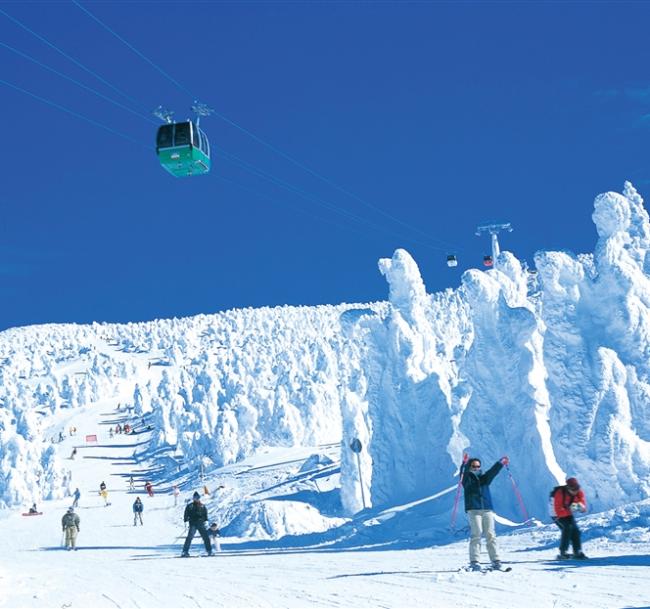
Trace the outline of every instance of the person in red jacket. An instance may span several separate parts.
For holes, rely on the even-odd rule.
[[[578,511],[585,512],[587,508],[585,496],[576,478],[572,476],[566,480],[566,485],[555,487],[552,496],[552,518],[561,530],[559,559],[568,559],[572,557],[567,551],[570,542],[573,550],[573,558],[583,560],[587,558],[582,551],[580,531],[575,520],[574,512]]]

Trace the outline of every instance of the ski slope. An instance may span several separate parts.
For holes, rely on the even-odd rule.
[[[212,558],[202,557],[203,547],[198,536],[191,547],[192,559],[179,559],[183,538],[182,501],[176,507],[168,485],[156,485],[154,497],[147,497],[141,486],[156,475],[150,462],[135,463],[132,453],[147,434],[108,437],[108,427],[127,420],[114,399],[75,411],[64,423],[78,428],[78,434],[55,445],[72,472],[72,486],[81,489],[79,551],[62,550],[60,521],[71,498],[42,502],[40,517],[22,517],[18,510],[1,514],[0,533],[4,546],[0,566],[0,606],[6,607],[498,607],[647,607],[647,579],[650,568],[650,535],[630,522],[599,534],[598,530],[612,515],[593,516],[594,534],[586,533],[585,550],[592,558],[586,563],[560,563],[553,560],[558,535],[551,526],[499,535],[503,560],[514,568],[511,573],[465,573],[457,570],[467,562],[467,542],[465,534],[436,546],[435,530],[440,528],[429,508],[440,496],[373,513],[369,510],[323,534],[291,535],[278,539],[227,537],[222,538],[222,551]],[[293,491],[303,492],[313,484],[313,471],[324,471],[319,486],[325,495],[332,466],[298,472],[314,448],[298,448],[272,450],[216,472],[203,481],[212,494],[206,498],[211,518],[220,522],[219,493],[241,496],[256,494],[279,501]],[[137,495],[144,501],[144,526],[134,527],[131,506]],[[105,507],[97,489],[102,479],[108,485],[110,505]],[[86,432],[99,434],[97,446],[80,441]],[[199,483],[182,487],[181,499],[189,498]],[[136,478],[136,491],[128,492],[128,476]],[[68,459],[74,445],[79,447],[76,460]],[[635,507],[648,518],[650,506]]]

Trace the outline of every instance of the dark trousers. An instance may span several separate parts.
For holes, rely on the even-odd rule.
[[[581,534],[573,515],[555,519],[555,522],[561,531],[560,549],[560,553],[565,553],[571,542],[574,554],[581,552]]]
[[[207,553],[211,553],[212,549],[211,544],[208,533],[205,527],[205,523],[194,524],[190,523],[188,532],[183,548],[183,553],[188,553],[191,543],[197,531],[199,532],[204,542],[205,548]]]

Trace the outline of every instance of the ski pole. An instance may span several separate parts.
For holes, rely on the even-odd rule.
[[[519,502],[522,514],[526,523],[530,520],[526,510],[522,497],[511,473],[508,464],[504,464],[513,487],[513,490]]]
[[[452,512],[450,528],[453,530],[455,529],[455,525],[457,510],[461,488],[465,470],[465,466],[468,460],[468,455],[466,452],[463,457],[463,465],[461,466],[460,473],[459,482],[457,488]]]

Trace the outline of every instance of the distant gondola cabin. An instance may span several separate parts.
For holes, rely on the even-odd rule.
[[[487,267],[492,267],[493,265],[493,259],[491,255],[485,255],[483,258],[483,265]]]
[[[454,254],[451,254],[447,255],[447,266],[450,267],[456,267],[458,264],[457,258]]]
[[[156,141],[156,151],[162,166],[174,176],[180,177],[204,174],[210,171],[210,146],[206,135],[193,121],[163,124],[158,130]]]

